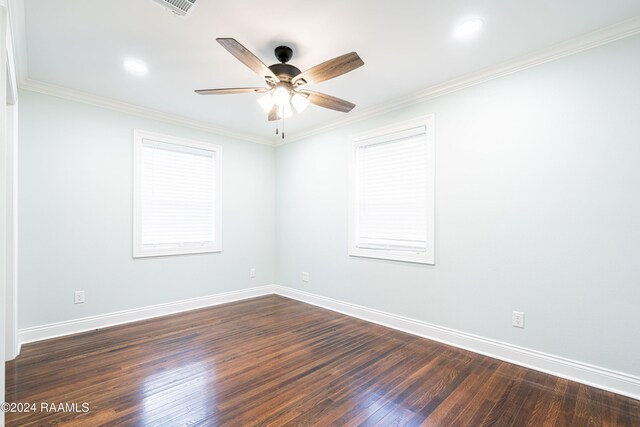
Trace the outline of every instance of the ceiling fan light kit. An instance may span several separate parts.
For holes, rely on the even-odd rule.
[[[294,111],[299,114],[303,112],[310,103],[333,110],[347,113],[354,108],[355,104],[330,95],[311,91],[306,89],[306,85],[318,83],[340,76],[365,64],[357,53],[353,52],[340,56],[322,63],[302,72],[296,67],[288,63],[293,56],[293,50],[287,46],[277,46],[274,51],[276,58],[280,62],[267,67],[262,61],[233,38],[218,38],[217,41],[228,51],[240,61],[265,80],[267,87],[207,89],[196,90],[195,92],[202,95],[246,93],[266,93],[257,100],[260,105],[268,114],[268,121],[283,120],[283,127],[282,138],[284,138],[284,119],[292,116]]]
[[[267,94],[272,96],[274,104],[280,107],[284,107],[288,103],[290,102],[291,90],[292,89],[288,88],[281,83],[279,83],[271,94]]]
[[[306,96],[299,93],[295,93],[291,98],[291,103],[298,114],[302,113],[308,106],[310,102]]]
[[[274,105],[272,94],[268,93],[267,94],[259,98],[257,101],[264,111],[268,113],[273,107]]]

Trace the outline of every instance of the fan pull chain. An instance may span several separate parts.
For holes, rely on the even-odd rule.
[[[281,134],[282,139],[286,138],[285,137],[284,128],[285,117],[284,116],[284,107],[281,107],[280,112],[281,117],[282,121],[282,130],[280,133],[278,127],[276,127],[275,134],[277,135]]]

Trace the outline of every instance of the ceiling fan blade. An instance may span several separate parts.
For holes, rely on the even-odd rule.
[[[292,84],[299,86],[303,84],[313,84],[328,80],[349,72],[365,64],[355,51],[327,61],[313,67],[303,72],[292,79]]]
[[[268,115],[268,120],[270,121],[274,121],[280,119],[279,115],[278,114],[278,106],[274,105],[270,111]]]
[[[350,112],[355,106],[355,104],[339,98],[329,95],[317,92],[306,90],[302,90],[298,92],[305,95],[310,102],[316,105],[326,108],[342,112]]]
[[[261,77],[271,81],[274,83],[280,82],[278,78],[263,62],[247,49],[233,38],[217,38],[216,41],[220,44],[235,57]]]
[[[248,88],[229,88],[211,89],[207,89],[195,90],[195,92],[201,95],[210,95],[229,94],[252,93],[263,93],[269,91],[269,88],[257,87],[252,87]]]

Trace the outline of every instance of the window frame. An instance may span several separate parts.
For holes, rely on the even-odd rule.
[[[354,257],[362,257],[424,264],[435,265],[435,114],[430,114],[422,117],[397,123],[361,134],[351,138],[349,146],[349,192],[348,196],[349,202],[348,217],[348,255]],[[358,176],[357,151],[359,147],[379,143],[379,139],[392,134],[412,129],[421,126],[425,126],[426,150],[427,183],[425,193],[427,204],[426,226],[427,242],[425,254],[413,254],[401,251],[361,248],[357,246],[358,218]]]
[[[222,147],[214,144],[137,129],[134,129],[133,134],[133,258],[180,255],[202,253],[213,253],[222,252]],[[142,246],[141,238],[142,228],[142,209],[141,172],[142,148],[145,140],[209,151],[214,153],[214,183],[213,192],[214,208],[213,212],[214,218],[214,245],[202,247],[146,248]]]

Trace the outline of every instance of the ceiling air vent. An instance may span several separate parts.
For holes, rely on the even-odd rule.
[[[177,15],[181,16],[185,16],[193,7],[196,1],[197,0],[152,0],[165,7]]]

